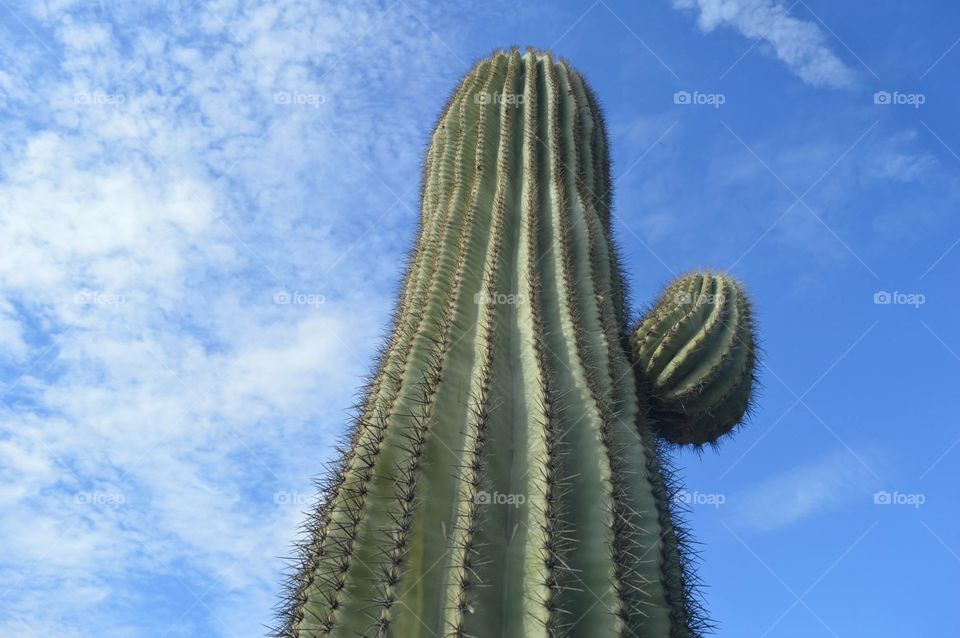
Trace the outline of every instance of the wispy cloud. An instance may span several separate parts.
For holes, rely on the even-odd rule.
[[[705,33],[724,26],[735,29],[748,38],[767,43],[777,57],[805,82],[814,86],[845,87],[852,85],[857,75],[830,49],[826,33],[814,22],[799,19],[791,15],[789,8],[776,0],[673,0],[674,7],[699,10],[698,25]]]
[[[801,465],[772,476],[756,486],[732,496],[731,500],[734,504],[734,520],[751,529],[766,532],[787,527],[819,512],[833,510],[861,498],[864,504],[868,503],[875,488],[875,479],[868,468],[847,450],[840,451],[807,464]]]
[[[450,53],[412,15],[419,3],[408,0],[388,11],[374,3],[304,5],[298,2],[206,3],[73,4],[16,6],[0,31],[6,68],[0,73],[0,138],[0,423],[0,636],[248,635],[268,621],[280,580],[278,570],[313,495],[310,479],[348,418],[347,410],[387,311],[414,218],[419,158],[437,94],[449,89],[433,61]],[[363,102],[356,88],[372,84],[394,95],[389,110]]]

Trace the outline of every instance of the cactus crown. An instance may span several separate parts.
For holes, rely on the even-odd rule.
[[[728,344],[724,322],[744,316],[741,290],[715,278],[697,284],[726,294],[719,310],[685,318],[665,307],[655,309],[656,322],[642,325],[636,364],[629,354],[623,280],[610,232],[610,179],[607,139],[597,101],[581,76],[546,52],[511,50],[483,59],[466,75],[441,114],[426,155],[419,231],[380,364],[370,381],[352,433],[322,487],[323,495],[307,526],[276,634],[289,637],[338,636],[531,636],[686,638],[701,635],[704,627],[671,497],[670,473],[659,451],[655,432],[695,442],[720,430],[706,418],[719,400],[725,424],[737,405],[726,376],[744,366],[743,351]],[[655,411],[689,416],[677,430],[652,424],[644,383],[638,384],[635,368],[659,383]],[[713,352],[707,364],[697,359],[700,352]],[[713,398],[696,403],[701,389]]]

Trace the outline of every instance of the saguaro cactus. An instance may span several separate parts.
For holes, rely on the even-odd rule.
[[[667,294],[637,330],[635,354],[630,351],[623,280],[610,236],[611,192],[607,139],[596,100],[580,75],[545,52],[513,50],[481,61],[467,74],[442,113],[425,159],[419,239],[411,257],[391,332],[342,458],[329,475],[319,506],[309,521],[278,632],[282,636],[471,636],[484,637],[555,636],[674,638],[700,635],[702,624],[671,502],[670,480],[658,449],[657,432],[675,442],[705,443],[729,429],[742,415],[752,378],[753,342],[743,292],[727,278],[698,274],[681,289],[717,293],[687,313]],[[710,423],[718,405],[721,423]],[[654,425],[648,413],[666,419]]]

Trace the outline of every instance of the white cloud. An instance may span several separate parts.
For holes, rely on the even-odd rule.
[[[698,24],[701,30],[708,32],[722,26],[732,27],[749,39],[764,41],[771,47],[775,55],[805,82],[814,86],[846,87],[852,85],[856,77],[854,72],[830,49],[825,32],[815,23],[793,17],[786,6],[777,0],[673,0],[674,7],[685,9],[699,9]]]
[[[734,495],[730,500],[735,503],[734,516],[739,523],[758,531],[772,531],[787,527],[817,513],[838,508],[861,497],[863,504],[868,503],[875,488],[875,478],[870,469],[847,450],[842,450],[807,464],[798,466],[767,478],[760,484]]]
[[[0,34],[0,46],[18,53],[0,75],[1,103],[26,117],[0,119],[0,359],[0,508],[0,595],[0,636],[65,636],[244,635],[268,622],[280,582],[278,556],[287,555],[324,457],[341,429],[387,314],[413,224],[420,156],[427,127],[450,84],[434,61],[450,56],[444,44],[404,13],[420,9],[407,0],[389,13],[371,2],[342,7],[284,1],[240,7],[235,2],[119,5],[108,11],[88,3],[40,3],[19,12],[43,45],[27,31]],[[276,104],[277,91],[324,95],[323,107]],[[395,92],[390,111],[363,102],[358,86]],[[312,294],[313,304],[275,304],[274,295],[281,291]],[[275,502],[276,492],[295,493],[293,503]]]

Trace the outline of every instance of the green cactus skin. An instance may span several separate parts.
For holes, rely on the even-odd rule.
[[[418,240],[411,256],[390,334],[340,462],[332,468],[316,511],[308,522],[276,634],[283,636],[509,637],[682,638],[700,636],[705,629],[683,547],[685,535],[671,508],[671,481],[629,353],[624,285],[610,231],[610,178],[607,140],[597,101],[579,74],[544,52],[512,50],[482,60],[465,77],[440,116],[426,156]]]
[[[678,278],[664,290],[658,302],[636,328],[631,339],[639,376],[645,381],[651,396],[653,422],[659,435],[673,443],[699,445],[714,443],[741,422],[750,405],[756,364],[756,348],[751,307],[741,284],[727,275],[697,272]]]

